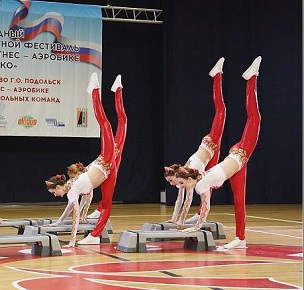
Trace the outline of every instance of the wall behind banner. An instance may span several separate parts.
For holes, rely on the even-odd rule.
[[[159,170],[163,164],[162,155],[162,110],[163,106],[162,69],[162,25],[154,25],[118,23],[103,22],[103,50],[102,97],[106,113],[112,124],[114,133],[116,129],[116,116],[114,104],[114,94],[109,90],[117,74],[121,74],[124,88],[123,92],[125,108],[128,115],[128,128],[127,137],[114,199],[115,201],[134,202],[142,201],[147,202],[156,202],[159,198],[159,188],[163,186],[162,172]],[[100,138],[69,138],[1,137],[0,146],[0,156],[1,164],[5,169],[0,180],[0,202],[30,202],[65,201],[65,199],[56,199],[48,193],[43,182],[50,176],[59,173],[66,173],[66,167],[72,163],[80,161],[87,164],[97,157],[100,151]],[[100,197],[99,189],[95,189],[94,200],[99,201]]]
[[[240,138],[246,118],[245,110],[245,82],[240,76],[257,55],[263,56],[258,84],[258,94],[262,119],[260,139],[248,167],[247,203],[300,203],[302,199],[302,130],[301,126],[302,90],[302,3],[298,0],[255,0],[209,1],[191,0],[186,3],[175,1],[127,1],[113,1],[109,4],[133,7],[162,8],[164,12],[164,26],[158,25],[103,22],[103,76],[102,95],[106,113],[115,129],[116,123],[113,95],[109,88],[118,73],[122,74],[124,101],[128,118],[128,132],[114,197],[114,201],[122,201],[128,203],[159,202],[159,192],[166,187],[168,204],[172,204],[176,197],[176,190],[164,182],[162,166],[177,162],[183,163],[197,148],[203,135],[209,131],[213,117],[212,90],[212,80],[207,74],[219,57],[225,56],[223,91],[227,109],[227,115],[220,160],[225,156],[230,147]],[[65,166],[78,161],[88,163],[98,155],[100,146],[98,138],[70,138],[0,137],[2,174],[0,181],[0,203],[60,201],[47,193],[43,181],[51,175],[67,171]],[[232,202],[229,183],[225,182],[224,187],[213,192],[212,204],[226,204]],[[110,1],[78,1],[68,0],[63,2],[105,5]],[[94,202],[99,200],[99,190],[95,189]]]
[[[246,81],[240,76],[258,55],[263,56],[258,81],[258,97],[262,119],[259,141],[248,165],[247,203],[300,203],[302,199],[302,116],[302,2],[298,0],[265,1],[261,0],[249,1],[239,0],[227,1],[223,0],[209,1],[191,0],[185,5],[177,0],[173,6],[171,1],[164,1],[164,68],[165,72],[164,137],[164,163],[183,162],[196,150],[204,134],[209,133],[214,113],[212,98],[212,80],[207,73],[221,56],[225,57],[223,80],[223,92],[227,110],[227,115],[222,142],[220,162],[227,154],[230,147],[239,141],[246,121],[245,100]],[[212,203],[232,203],[232,197],[229,182],[225,182],[223,188],[213,191]],[[167,191],[172,192],[173,188],[167,185]]]

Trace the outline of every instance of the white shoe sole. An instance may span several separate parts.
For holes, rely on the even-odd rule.
[[[77,242],[77,244],[82,245],[96,245],[100,244],[100,240],[98,238],[98,241],[91,241],[93,240],[89,241],[91,240],[87,241],[81,240]]]

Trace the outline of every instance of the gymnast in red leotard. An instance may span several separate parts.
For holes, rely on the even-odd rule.
[[[223,64],[225,59],[222,57],[217,62],[209,73],[209,74],[213,79],[213,99],[215,110],[215,116],[214,116],[210,133],[204,136],[201,144],[198,149],[188,160],[185,165],[186,166],[197,169],[201,173],[217,164],[219,158],[221,142],[226,116],[226,109],[222,92],[222,78],[223,70],[222,72]],[[184,199],[184,189],[179,186],[175,175],[180,165],[174,164],[165,168],[164,175],[166,180],[172,185],[178,187],[178,195],[176,200],[173,214],[171,219],[166,222],[170,222],[177,223],[178,228],[183,227],[184,223],[192,223],[197,221],[201,211],[204,210],[206,213],[206,219],[210,208],[210,204],[203,203],[201,202],[194,216],[187,220],[186,217],[192,202],[193,194],[193,189],[189,189],[186,193],[185,202]],[[210,188],[205,193],[205,195],[210,197],[212,189]],[[183,201],[184,203],[183,209],[178,220],[178,217]]]
[[[57,222],[51,225],[55,226],[65,219],[68,214],[73,211],[73,219],[71,235],[69,246],[74,247],[76,242],[76,236],[80,218],[79,204],[78,200],[80,196],[89,192],[93,189],[101,186],[103,203],[102,213],[100,216],[92,233],[82,240],[77,243],[82,244],[100,244],[100,236],[110,215],[112,206],[112,200],[116,182],[117,174],[117,169],[115,159],[115,151],[117,153],[111,125],[106,116],[100,98],[100,89],[97,74],[92,74],[88,88],[88,93],[91,94],[95,116],[99,124],[101,132],[101,154],[91,164],[87,166],[87,171],[79,176],[72,184],[67,183],[65,175],[56,175],[45,181],[48,191],[56,196],[63,196],[67,193],[68,201],[68,205]],[[115,92],[122,91],[121,76],[118,75],[112,87],[115,88]]]
[[[236,228],[236,238],[222,247],[225,249],[240,248],[246,248],[245,232],[246,212],[245,200],[246,194],[246,187],[247,167],[248,161],[256,146],[259,134],[261,118],[258,105],[256,86],[259,73],[259,67],[262,59],[259,55],[253,62],[250,67],[246,70],[242,76],[247,81],[246,92],[246,99],[247,121],[240,141],[231,147],[229,154],[224,160],[204,173],[200,173],[198,170],[187,167],[180,167],[176,175],[180,187],[189,190],[195,189],[200,196],[203,203],[210,203],[209,197],[204,194],[209,188],[222,186],[223,182],[229,179],[234,197],[234,201]],[[204,222],[207,213],[202,210],[200,216],[195,226],[187,229],[183,229],[184,232],[189,232],[199,230]]]

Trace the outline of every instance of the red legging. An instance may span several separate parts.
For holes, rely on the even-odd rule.
[[[126,130],[127,118],[124,109],[122,97],[122,87],[118,87],[115,93],[115,106],[118,119],[118,126],[116,132],[115,138],[115,142],[119,151],[118,155],[116,157],[113,161],[110,173],[108,177],[101,185],[102,198],[97,208],[100,213],[98,221],[91,235],[96,237],[100,236],[109,218],[111,213],[112,203],[113,196],[116,182],[118,169],[121,161],[121,156],[123,149],[125,141],[126,135]]]
[[[115,185],[116,178],[117,172],[114,157],[114,139],[112,129],[110,124],[105,114],[103,107],[101,103],[99,89],[94,89],[92,92],[92,97],[93,105],[95,116],[99,124],[101,132],[101,147],[102,149],[100,155],[104,158],[105,162],[109,163],[111,165],[110,172],[111,172],[106,180],[102,183],[101,187],[109,190],[105,190],[108,194],[108,196],[103,195],[103,197],[112,200],[113,193]],[[101,215],[92,233],[93,236],[100,236],[100,234],[93,235],[94,231],[98,232],[98,228],[103,228],[103,215]],[[106,210],[105,215],[109,216],[111,212],[111,206]]]
[[[117,144],[117,148],[119,151],[118,155],[115,158],[116,167],[117,171],[118,171],[121,161],[122,153],[126,137],[127,127],[127,117],[125,113],[122,96],[122,88],[120,87],[116,89],[115,96],[115,107],[118,120],[118,124],[115,136],[115,143]],[[102,199],[98,205],[97,209],[100,213],[104,207],[107,205],[102,203],[106,201],[103,197]]]
[[[253,75],[247,82],[246,93],[246,99],[247,121],[243,133],[242,137],[240,142],[236,143],[232,148],[241,148],[246,151],[248,160],[256,146],[259,134],[261,118],[258,107],[256,92],[256,82],[257,76]],[[230,178],[230,182],[234,197],[235,218],[236,226],[236,236],[241,240],[245,239],[246,208],[245,206],[246,190],[247,163],[246,163],[239,172],[238,172]]]
[[[122,97],[122,88],[120,87],[116,89],[115,96],[115,104],[116,112],[118,120],[118,124],[115,136],[115,142],[117,145],[118,150],[120,151],[118,155],[116,156],[115,161],[117,169],[119,168],[121,160],[122,152],[123,150],[126,137],[127,127],[127,117],[124,108]]]
[[[95,116],[99,124],[101,132],[101,150],[102,148],[100,155],[101,156],[103,157],[105,161],[113,166],[114,156],[114,139],[112,130],[111,125],[107,118],[102,105],[101,102],[100,98],[99,89],[95,88],[92,92],[92,99]]]
[[[217,164],[219,159],[221,142],[226,116],[226,109],[222,93],[222,73],[217,73],[213,78],[213,98],[215,109],[215,114],[210,133],[206,136],[210,136],[212,140],[217,146],[213,156],[209,162],[206,166],[205,171],[206,171]],[[197,214],[200,214],[202,204],[200,204],[197,210]],[[210,193],[212,190],[210,188]]]

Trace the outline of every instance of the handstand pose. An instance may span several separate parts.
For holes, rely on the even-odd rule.
[[[204,136],[201,144],[198,149],[188,160],[185,166],[196,169],[201,173],[217,164],[219,158],[221,141],[226,117],[226,109],[223,98],[222,91],[222,68],[225,59],[222,56],[218,61],[209,73],[209,74],[213,79],[213,99],[215,110],[215,114],[210,133]],[[178,228],[182,228],[185,222],[196,222],[202,209],[207,213],[205,218],[206,218],[210,209],[210,202],[211,188],[207,189],[204,195],[210,198],[202,199],[195,216],[187,220],[186,217],[192,202],[193,196],[193,189],[189,189],[187,192],[182,212],[178,221],[177,220],[184,198],[184,189],[179,186],[176,176],[175,176],[180,166],[179,164],[174,164],[168,167],[164,167],[165,171],[164,172],[165,179],[172,185],[178,187],[178,195],[176,200],[173,214],[171,220],[166,222],[170,222],[177,223]]]
[[[115,106],[118,122],[118,123],[114,140],[115,152],[115,160],[117,171],[118,171],[121,162],[122,154],[125,142],[127,129],[127,117],[125,113],[122,96],[122,86],[116,86],[119,84],[121,85],[121,80],[119,77],[114,84],[111,89],[115,94]],[[98,205],[97,209],[94,210],[90,215],[86,217],[87,212],[91,202],[93,195],[84,195],[81,200],[80,206],[81,214],[81,221],[85,222],[89,218],[99,218],[101,210],[102,211],[104,199],[102,199]]]
[[[67,193],[68,201],[68,205],[57,222],[59,224],[73,209],[73,219],[71,235],[69,246],[75,247],[77,231],[80,217],[78,199],[80,195],[87,193],[93,189],[101,186],[103,194],[102,198],[105,200],[105,207],[92,233],[85,238],[92,237],[91,243],[100,243],[100,235],[106,224],[111,212],[112,199],[117,175],[117,172],[115,160],[115,150],[114,139],[111,125],[106,116],[100,99],[99,84],[96,73],[92,74],[88,88],[88,93],[92,95],[93,106],[95,115],[100,127],[101,133],[101,153],[88,167],[87,172],[81,174],[75,182],[71,184],[68,184],[64,175],[57,175],[52,177],[47,181],[45,181],[48,191],[56,196],[63,196]],[[120,74],[116,79],[113,86],[118,88],[122,88]]]
[[[246,95],[246,99],[247,121],[240,141],[230,148],[229,154],[223,161],[202,174],[198,170],[187,167],[180,167],[177,174],[179,185],[187,190],[195,188],[196,192],[200,195],[203,201],[207,199],[204,193],[213,187],[218,187],[222,185],[225,180],[229,179],[234,196],[234,200],[236,227],[236,238],[232,241],[223,247],[227,249],[236,248],[246,248],[245,231],[246,209],[245,205],[246,187],[247,163],[256,146],[259,134],[261,117],[259,111],[256,92],[256,84],[261,58],[259,55],[254,61],[250,67],[246,70],[242,76],[247,80]],[[202,210],[199,219],[194,227],[182,230],[188,232],[199,230],[206,217],[206,212]]]
[[[125,113],[122,96],[122,85],[121,87],[117,87],[113,85],[111,89],[115,94],[115,106],[118,122],[114,140],[115,150],[115,160],[117,171],[118,171],[121,162],[122,154],[125,142],[127,129],[127,117]],[[105,201],[102,199],[98,205],[97,209],[96,209],[87,217],[90,218],[99,218],[101,212],[103,208],[102,202]]]
[[[103,183],[101,185],[102,198],[98,206],[99,215],[97,224],[93,231],[84,239],[79,241],[78,244],[100,244],[100,236],[102,232],[106,225],[111,213],[113,196],[117,178],[117,175],[121,160],[123,147],[125,142],[127,127],[127,117],[124,109],[122,97],[122,91],[121,76],[119,75],[116,79],[111,89],[115,94],[115,104],[116,112],[118,119],[118,125],[114,141],[114,164],[113,168],[110,173],[108,179]],[[97,93],[98,94],[100,93],[97,87],[92,92],[92,96]]]

